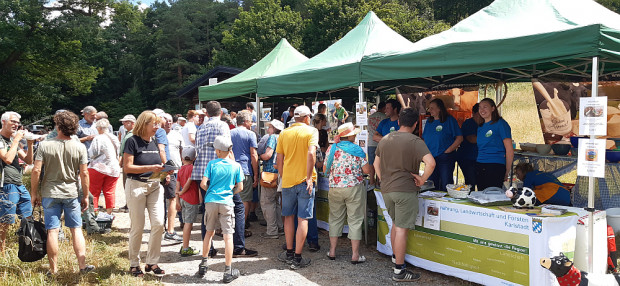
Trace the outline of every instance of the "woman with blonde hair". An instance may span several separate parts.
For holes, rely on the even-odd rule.
[[[94,210],[97,211],[98,207],[98,200],[102,190],[104,195],[107,214],[103,213],[99,217],[110,220],[113,219],[112,211],[115,203],[115,196],[116,184],[121,173],[117,154],[120,144],[117,138],[109,132],[110,126],[108,119],[99,119],[95,124],[98,133],[92,141],[88,151],[89,162],[88,169],[89,167],[90,191],[93,196],[93,200]]]
[[[146,260],[145,271],[160,275],[166,274],[157,264],[161,253],[161,242],[164,229],[164,205],[163,188],[160,183],[159,176],[155,178],[152,174],[160,172],[164,169],[159,150],[154,135],[161,125],[155,113],[151,111],[144,111],[139,116],[133,131],[133,136],[126,140],[124,151],[124,170],[127,174],[127,180],[125,186],[125,192],[130,215],[131,225],[129,236],[129,249],[130,271],[133,276],[142,277],[144,274],[140,266],[140,250],[145,220],[145,207],[148,211],[151,225]]]

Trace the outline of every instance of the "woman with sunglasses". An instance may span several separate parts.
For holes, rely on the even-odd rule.
[[[125,141],[123,168],[127,175],[125,186],[125,192],[130,215],[131,225],[129,236],[129,247],[128,251],[130,263],[130,271],[133,276],[142,277],[144,274],[140,266],[140,251],[145,220],[145,207],[148,211],[151,225],[146,260],[145,271],[160,275],[166,274],[157,264],[161,254],[161,242],[164,229],[164,204],[163,189],[158,178],[151,178],[154,172],[159,172],[164,169],[158,146],[154,136],[160,125],[159,119],[153,111],[144,111],[139,116],[133,130],[133,136]]]

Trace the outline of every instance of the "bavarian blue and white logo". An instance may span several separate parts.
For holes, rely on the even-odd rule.
[[[441,132],[443,128],[441,125],[439,125],[436,127],[436,131],[438,132]]]
[[[534,233],[541,233],[543,229],[543,226],[542,219],[533,218],[532,221],[532,229]]]
[[[493,134],[492,130],[490,130],[486,132],[485,137],[491,137]]]

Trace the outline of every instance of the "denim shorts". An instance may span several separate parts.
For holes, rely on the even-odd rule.
[[[28,217],[32,216],[32,207],[30,194],[24,185],[4,184],[0,193],[0,223],[11,224],[15,223],[16,217],[18,215],[22,217]]]
[[[71,228],[78,228],[82,227],[81,206],[78,198],[67,199],[53,198],[42,198],[42,202],[45,218],[45,226],[47,230],[60,228],[61,224],[60,221],[63,211],[65,215],[65,226]]]
[[[315,186],[313,186],[311,194],[306,190],[307,184],[305,181],[301,183],[290,188],[282,188],[282,215],[285,216],[297,215],[299,218],[306,219],[312,219],[313,215],[315,192]]]

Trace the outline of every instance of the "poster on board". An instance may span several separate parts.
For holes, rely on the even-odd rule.
[[[601,97],[588,97],[580,98],[579,125],[579,135],[598,135],[603,136],[607,135],[607,99],[606,95]]]
[[[605,159],[606,139],[589,139],[583,138],[579,140],[578,147],[578,153],[577,176],[590,176],[600,178],[605,178]]]
[[[356,137],[356,144],[360,146],[364,151],[367,155],[368,151],[367,149],[368,131],[366,130],[362,130]]]
[[[368,117],[367,106],[366,102],[360,102],[356,103],[356,125],[362,128],[368,124]]]

